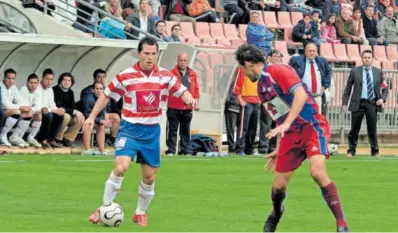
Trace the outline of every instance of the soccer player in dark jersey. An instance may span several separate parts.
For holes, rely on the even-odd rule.
[[[348,225],[345,219],[335,183],[331,181],[326,171],[326,160],[329,155],[327,144],[330,137],[330,129],[326,118],[320,114],[317,104],[309,93],[306,87],[291,67],[283,64],[278,64],[266,65],[264,56],[260,50],[253,46],[245,44],[239,47],[236,53],[236,59],[241,67],[249,78],[253,81],[259,80],[258,85],[259,95],[263,105],[273,119],[277,122],[277,127],[268,133],[267,137],[271,138],[276,136],[280,137],[278,141],[278,147],[275,152],[264,157],[269,159],[267,165],[268,169],[275,165],[275,178],[272,187],[271,197],[273,204],[273,210],[266,221],[264,227],[264,232],[274,232],[284,212],[284,207],[283,202],[286,196],[286,190],[290,179],[296,169],[300,167],[303,161],[308,158],[310,166],[310,173],[315,182],[319,185],[325,200],[333,214],[336,220],[337,232],[349,232]]]

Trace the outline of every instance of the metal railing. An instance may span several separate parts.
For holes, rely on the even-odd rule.
[[[94,21],[90,21],[93,14],[98,15],[103,15],[110,18],[119,23],[126,25],[124,21],[93,5],[82,0],[76,0],[76,3],[80,4],[92,10],[92,14],[81,10],[77,6],[77,9],[76,13],[71,11],[66,8],[71,7],[76,7],[76,6],[70,4],[66,1],[63,3],[68,7],[55,6],[71,15],[76,16],[76,20],[59,13],[57,11],[50,8],[49,7],[46,1],[44,1],[44,8],[43,13],[46,14],[51,11],[51,14],[55,14],[69,21],[74,23],[74,25],[78,25],[79,27],[83,28],[89,32],[93,33],[94,37],[96,37],[100,34],[99,31],[99,24],[102,19],[98,19]],[[147,32],[142,30],[139,28],[132,25],[131,28],[135,30],[160,42],[164,42],[161,39]],[[124,34],[130,38],[139,39],[138,37],[124,30]],[[122,39],[119,35],[115,33],[110,30],[105,30],[106,33],[108,33],[117,38]],[[79,15],[78,12],[82,13],[84,15],[88,16],[87,19]],[[78,19],[83,21],[88,24],[78,23]],[[63,1],[59,0],[57,1]]]

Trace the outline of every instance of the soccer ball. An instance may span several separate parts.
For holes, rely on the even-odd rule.
[[[335,144],[328,144],[328,149],[331,156],[332,154],[332,156],[337,154],[338,152],[339,147]]]
[[[100,207],[99,214],[100,221],[104,226],[111,227],[119,227],[124,219],[124,212],[122,208],[119,204],[113,202],[109,205],[104,205]]]

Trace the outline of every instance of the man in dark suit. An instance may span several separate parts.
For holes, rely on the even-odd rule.
[[[371,148],[371,156],[379,156],[379,149],[377,139],[377,112],[382,110],[383,105],[386,101],[388,93],[387,85],[384,79],[382,70],[371,66],[373,59],[373,53],[369,50],[365,50],[362,54],[362,60],[363,66],[356,67],[351,70],[343,95],[343,108],[345,110],[351,95],[351,100],[348,110],[352,112],[351,123],[351,129],[348,135],[349,148],[347,151],[347,157],[351,157],[355,155],[358,141],[358,137],[364,115],[366,116],[368,137]]]

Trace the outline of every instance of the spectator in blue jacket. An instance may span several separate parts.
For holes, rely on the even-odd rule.
[[[246,31],[247,43],[250,44],[254,45],[264,51],[264,56],[266,56],[271,52],[272,48],[272,41],[274,36],[272,32],[264,25],[260,25],[260,16],[259,12],[256,11],[252,11],[250,17],[250,21],[248,24]]]
[[[307,43],[315,43],[318,47],[320,44],[319,31],[317,22],[311,21],[311,17],[309,14],[305,14],[302,20],[299,21],[297,25],[293,28],[292,37],[293,41],[296,42],[302,42],[305,47]]]
[[[83,128],[83,135],[84,151],[82,151],[82,155],[104,155],[105,141],[105,128],[111,128],[113,124],[113,120],[106,120],[105,117],[106,112],[106,108],[102,109],[95,120],[96,137],[99,151],[90,151],[91,143],[91,137],[93,129],[87,128]],[[104,91],[104,84],[100,82],[95,82],[94,85],[92,94],[86,96],[82,101],[83,109],[83,113],[86,118],[88,118],[95,104],[98,97],[102,95]]]

